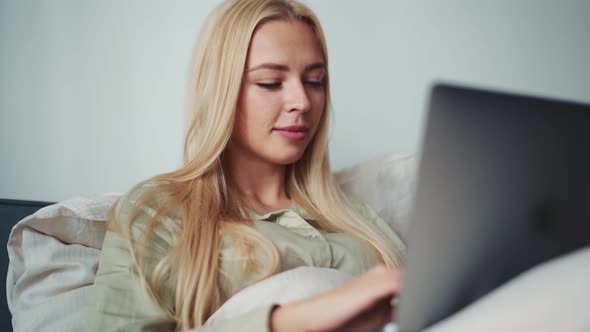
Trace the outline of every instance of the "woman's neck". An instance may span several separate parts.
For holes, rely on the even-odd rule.
[[[288,208],[291,204],[291,200],[286,193],[285,182],[285,177],[286,165],[276,164],[242,153],[237,153],[230,150],[225,159],[225,166],[228,171],[231,183],[235,186],[243,201],[252,208],[255,212]]]

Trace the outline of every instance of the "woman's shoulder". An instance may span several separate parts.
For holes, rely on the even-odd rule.
[[[371,223],[375,223],[375,219],[379,219],[380,218],[377,214],[366,201],[359,197],[353,194],[347,193],[345,195],[346,199],[352,208],[361,216],[367,221]]]
[[[371,207],[369,207],[369,206],[364,200],[359,197],[355,195],[350,193],[346,193],[345,196],[348,201],[353,209],[354,209],[358,212],[364,215],[366,213],[366,209]]]
[[[120,204],[125,204],[127,205],[135,203],[149,191],[168,183],[167,181],[156,179],[151,178],[141,181],[134,185],[126,192],[122,195],[119,199]]]
[[[168,183],[166,180],[153,179],[147,179],[136,184],[123,194],[116,203],[114,213],[110,223],[109,228],[119,233],[129,236],[136,237],[136,232],[142,233],[147,229],[153,229],[156,233],[165,234],[172,233],[179,222],[180,214],[171,208],[166,206],[168,194],[162,186]],[[154,227],[150,227],[150,223],[154,223]],[[129,234],[130,229],[132,233]]]
[[[352,194],[346,194],[347,199],[351,205],[364,219],[366,221],[374,227],[381,233],[386,235],[395,246],[398,251],[403,252],[405,251],[405,245],[401,239],[401,238],[389,223],[384,220],[371,206],[371,205],[364,200]]]

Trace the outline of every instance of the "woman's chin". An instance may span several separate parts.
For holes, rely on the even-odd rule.
[[[275,158],[273,158],[273,162],[277,164],[287,165],[290,164],[297,162],[302,156],[303,155],[303,151],[294,151],[291,153],[287,153],[287,151],[284,151],[275,155]]]
[[[300,159],[300,157],[299,155],[295,157],[283,158],[279,159],[281,160],[276,161],[277,164],[287,165],[292,164],[296,162]]]

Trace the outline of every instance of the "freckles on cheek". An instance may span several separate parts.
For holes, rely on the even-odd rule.
[[[261,94],[251,87],[252,88],[249,88],[245,89],[243,96],[242,103],[242,109],[243,109],[245,113],[251,113],[256,111],[260,106],[262,102],[262,98]]]
[[[266,94],[255,91],[249,91],[244,94],[244,98],[242,101],[240,110],[242,121],[241,125],[246,136],[251,140],[258,141],[267,139],[271,135],[274,124],[274,114],[271,110],[272,98]]]
[[[267,92],[261,91],[263,92],[254,92],[250,94],[247,103],[247,109],[251,118],[256,121],[263,125],[270,125],[272,128],[272,124],[273,118],[279,115],[281,110],[280,103],[281,105],[280,98]]]
[[[268,109],[271,105],[276,104],[280,97],[276,92],[272,92],[268,91],[258,88],[253,88],[249,95],[250,95],[250,101],[252,104],[257,106],[257,108]]]
[[[316,96],[315,94],[315,99],[316,103],[319,107],[323,109],[325,103],[326,97],[324,92],[322,91],[323,92],[318,92]]]

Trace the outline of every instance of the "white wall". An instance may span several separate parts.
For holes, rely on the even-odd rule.
[[[56,201],[76,195],[126,190],[135,183],[154,174],[171,170],[180,165],[182,141],[184,84],[189,57],[199,28],[204,18],[218,1],[176,1],[0,0],[0,198]],[[437,79],[581,101],[590,101],[590,1],[506,0],[391,1],[307,0],[322,21],[328,40],[335,120],[330,147],[333,168],[337,169],[390,152],[413,152],[418,150],[428,88]]]

